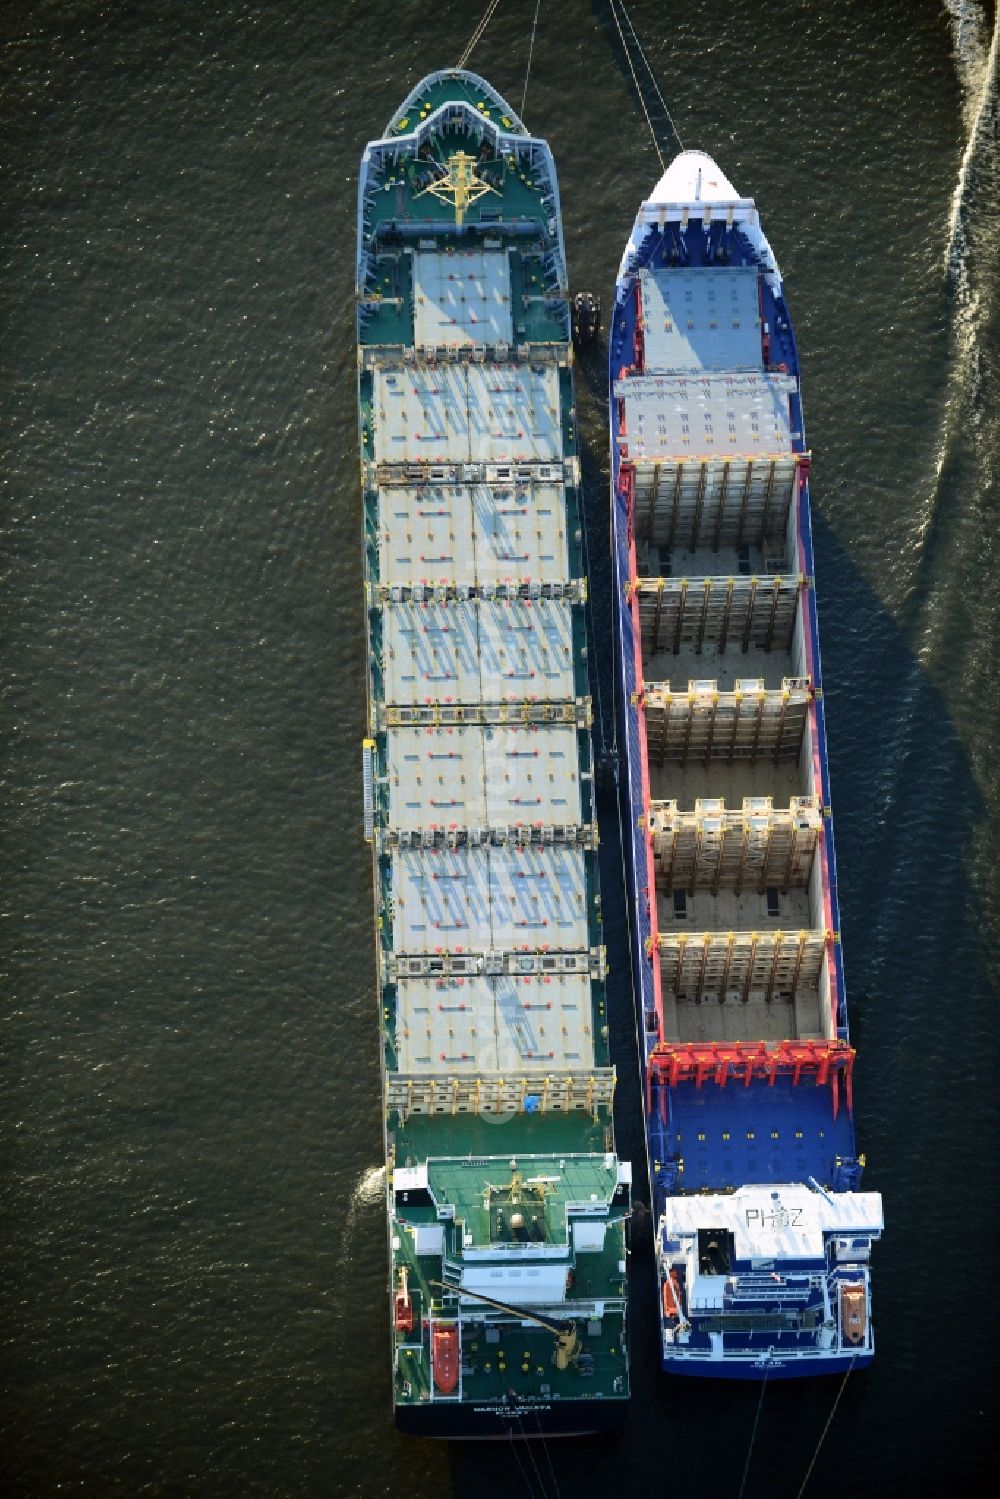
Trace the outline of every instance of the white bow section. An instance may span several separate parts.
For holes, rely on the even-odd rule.
[[[690,150],[679,153],[672,161],[652,192],[648,201],[649,205],[664,203],[701,203],[707,205],[737,200],[739,196],[736,189],[711,157],[702,151]],[[751,204],[753,200],[739,200]]]
[[[700,224],[706,228],[713,222],[721,220],[740,226],[764,262],[768,278],[775,290],[780,292],[780,273],[771,248],[761,229],[755,203],[752,198],[743,198],[711,157],[701,151],[684,151],[674,158],[649,197],[640,207],[619,269],[617,290],[622,291],[622,282],[631,270],[634,257],[648,228],[679,220],[684,227]]]

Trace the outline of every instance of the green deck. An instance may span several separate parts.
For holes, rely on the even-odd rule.
[[[390,127],[390,133],[404,133],[443,104],[460,101],[470,104],[487,119],[492,119],[509,131],[516,131],[519,127],[515,117],[502,110],[467,77],[452,74],[445,78],[436,78],[418,92],[394,117]]]
[[[553,1365],[554,1332],[525,1322],[517,1311],[499,1315],[486,1305],[481,1319],[467,1296],[461,1307],[462,1398],[493,1399],[512,1389],[523,1400],[615,1397],[625,1391],[627,1367],[624,1318],[625,1278],[624,1214],[611,1212],[602,1250],[574,1254],[567,1224],[567,1204],[592,1204],[595,1213],[609,1204],[616,1185],[616,1167],[608,1167],[602,1155],[523,1155],[517,1157],[517,1167],[496,1156],[489,1160],[429,1160],[428,1181],[436,1206],[453,1205],[455,1218],[446,1224],[446,1259],[459,1255],[463,1235],[471,1235],[473,1248],[500,1246],[512,1238],[511,1222],[516,1211],[534,1228],[535,1241],[566,1248],[572,1281],[571,1300],[550,1315],[562,1326],[574,1325],[582,1341],[583,1360],[561,1371]],[[405,1269],[417,1319],[452,1320],[460,1315],[458,1296],[437,1284],[442,1278],[441,1259],[415,1253],[412,1230],[417,1224],[437,1222],[437,1207],[424,1203],[397,1207],[394,1271]],[[425,1350],[411,1335],[399,1334],[396,1357],[396,1398],[414,1404],[430,1397],[430,1370]]]
[[[545,1244],[568,1244],[566,1204],[591,1201],[603,1205],[613,1195],[617,1177],[600,1156],[529,1156],[519,1156],[517,1168],[497,1157],[487,1165],[480,1161],[456,1159],[430,1160],[428,1185],[436,1201],[452,1204],[456,1220],[471,1237],[473,1247],[503,1243],[517,1237],[510,1226],[512,1214],[523,1218],[533,1233]]]
[[[593,1358],[593,1373],[583,1377],[575,1367],[557,1371],[552,1362],[553,1335],[540,1328],[497,1327],[495,1342],[486,1342],[484,1325],[462,1341],[462,1397],[468,1401],[499,1401],[512,1390],[520,1402],[528,1404],[551,1400],[621,1398],[627,1388],[627,1349],[624,1342],[624,1320],[620,1313],[607,1313],[591,1331],[583,1331],[583,1350]],[[395,1375],[396,1401],[416,1405],[429,1398],[430,1370],[426,1351],[421,1345],[404,1344],[398,1351]]]
[[[511,272],[511,296],[515,346],[565,344],[568,334],[568,315],[564,301],[548,294],[543,277],[541,257],[523,250],[523,241],[507,234],[496,233],[495,243],[507,253]],[[411,259],[412,247],[401,243],[393,249],[383,243],[367,288],[367,310],[361,341],[367,347],[409,347],[414,342]],[[427,224],[427,235],[444,254],[455,248],[454,224]],[[388,211],[378,214],[381,222],[395,222],[399,216]],[[446,215],[450,211],[430,198]]]
[[[565,343],[569,337],[568,312],[543,264],[550,212],[542,198],[542,187],[510,157],[492,154],[484,158],[478,142],[464,132],[451,129],[434,138],[429,157],[401,161],[374,193],[365,210],[366,234],[377,248],[365,287],[368,309],[360,333],[365,346],[407,346],[413,343],[412,277],[410,267],[413,239],[401,239],[403,229],[431,239],[444,253],[485,234],[510,256],[512,313],[516,343]],[[476,173],[494,189],[468,207],[461,230],[457,230],[454,209],[426,189],[449,157],[459,150],[478,156]],[[533,226],[527,244],[522,234]],[[522,233],[510,233],[515,224]]]
[[[506,1114],[499,1116],[412,1115],[403,1125],[395,1113],[390,1116],[389,1128],[395,1142],[395,1159],[399,1165],[412,1165],[435,1156],[508,1156],[516,1151],[530,1155],[586,1151],[604,1152],[611,1148],[610,1121],[575,1112],[571,1113]]]

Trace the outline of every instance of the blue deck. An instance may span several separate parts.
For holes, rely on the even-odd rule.
[[[714,222],[707,233],[693,226],[682,236],[678,225],[667,223],[662,233],[652,231],[640,247],[633,268],[633,274],[641,269],[742,268],[763,269],[760,258],[739,228]],[[759,312],[769,331],[769,362],[773,365],[785,365],[789,373],[798,375],[798,359],[793,330],[784,297],[776,298],[770,286],[762,276],[759,281],[761,299]],[[634,300],[626,304],[624,320],[620,322],[617,308],[611,343],[613,369],[630,363],[635,323]]]
[[[830,1089],[807,1081],[794,1086],[789,1079],[778,1079],[773,1087],[756,1083],[747,1088],[735,1079],[722,1089],[707,1081],[700,1089],[688,1082],[662,1089],[666,1102],[667,1123],[661,1123],[657,1097],[649,1121],[649,1142],[653,1163],[683,1162],[678,1187],[685,1192],[734,1188],[746,1182],[801,1182],[812,1176],[823,1183],[836,1181],[838,1161],[853,1155],[853,1126],[843,1104],[834,1120]]]

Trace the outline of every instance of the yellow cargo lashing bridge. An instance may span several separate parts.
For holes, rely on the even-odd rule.
[[[498,189],[478,176],[476,172],[476,158],[465,152],[459,151],[449,156],[444,172],[415,197],[430,193],[454,206],[456,226],[461,226],[469,206],[488,193],[499,195]]]

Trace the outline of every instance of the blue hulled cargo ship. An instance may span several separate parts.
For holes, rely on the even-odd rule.
[[[663,1366],[673,1372],[732,1378],[790,1377],[859,1367],[873,1358],[869,1253],[883,1226],[880,1196],[859,1190],[864,1162],[855,1145],[850,1044],[842,957],[810,529],[809,477],[796,346],[779,270],[751,199],[740,196],[709,156],[687,150],[675,158],[636,217],[617,280],[610,349],[617,686],[625,752],[623,822],[644,1090]]]

